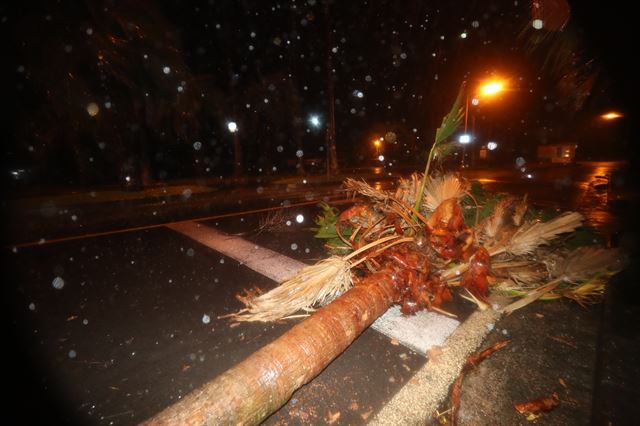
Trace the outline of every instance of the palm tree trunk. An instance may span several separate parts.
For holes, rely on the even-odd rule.
[[[210,382],[193,391],[182,400],[143,423],[148,425],[253,424],[257,424],[286,403],[297,389],[311,380],[350,345],[369,325],[389,308],[393,300],[392,280],[377,279],[353,288],[337,299],[314,313],[311,317],[300,323],[270,344],[259,350],[237,365]]]

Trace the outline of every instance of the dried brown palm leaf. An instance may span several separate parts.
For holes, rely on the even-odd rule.
[[[562,291],[561,295],[575,301],[584,307],[588,305],[597,303],[602,300],[606,288],[606,284],[610,276],[606,275],[605,276],[597,277],[589,281]]]
[[[506,242],[499,246],[489,249],[491,256],[506,252],[515,255],[522,255],[531,253],[539,246],[548,244],[560,235],[565,233],[572,232],[582,225],[584,218],[580,213],[574,212],[566,212],[547,222],[534,222],[527,223],[517,230],[513,236]]]
[[[316,307],[326,304],[353,286],[350,270],[352,266],[350,259],[370,249],[393,240],[402,240],[398,235],[385,237],[368,244],[344,257],[334,256],[323,260],[313,265],[304,267],[293,277],[268,292],[251,299],[246,298],[242,301],[247,307],[234,314],[227,316],[238,321],[258,321],[267,322],[294,317],[297,312],[312,312]],[[365,259],[360,259],[356,264]]]
[[[462,180],[454,174],[448,174],[429,178],[426,184],[425,191],[425,196],[423,206],[427,211],[433,211],[444,201],[451,198],[461,199],[466,193],[466,182]]]
[[[513,204],[513,199],[509,197],[501,199],[497,202],[492,214],[486,218],[482,225],[480,234],[482,243],[483,242],[494,239],[506,222],[506,218],[509,207]]]
[[[573,284],[590,280],[598,276],[611,273],[618,270],[622,267],[621,253],[615,249],[609,249],[589,247],[581,247],[570,253],[563,262],[559,263],[557,268],[554,272],[555,279],[531,291],[523,298],[505,307],[502,311],[508,314],[529,304],[546,294],[551,292],[562,283],[568,283]],[[580,286],[574,287],[572,291],[560,291],[559,293],[580,301],[581,296],[585,302],[605,289],[594,284],[579,291]]]
[[[515,206],[514,211],[512,216],[513,224],[518,227],[522,225],[524,216],[528,208],[528,194],[525,194],[522,200],[519,201]]]
[[[618,271],[622,266],[621,254],[619,250],[588,246],[578,248],[573,251],[555,263],[550,271],[551,276],[556,277],[565,277],[566,281],[573,282],[578,282],[591,279],[595,275],[604,272]]]
[[[343,184],[344,188],[349,192],[358,193],[366,197],[376,201],[383,202],[387,201],[390,195],[390,194],[384,191],[378,190],[374,188],[363,180],[356,180],[351,178],[347,178]]]
[[[395,193],[395,198],[411,206],[414,206],[420,187],[420,182],[422,179],[422,175],[417,173],[413,173],[408,179],[401,178],[399,181],[398,186]]]
[[[299,311],[312,311],[314,306],[325,304],[341,294],[352,286],[349,262],[342,257],[333,256],[316,264],[304,268],[295,276],[272,290],[246,302],[247,307],[232,317],[238,321],[258,321],[269,322],[289,317]]]

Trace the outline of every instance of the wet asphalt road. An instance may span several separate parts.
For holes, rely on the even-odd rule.
[[[18,423],[31,424],[45,417],[71,424],[134,424],[152,415],[230,367],[289,328],[291,323],[271,325],[244,324],[232,327],[228,320],[216,318],[242,307],[234,295],[249,287],[269,288],[275,284],[239,264],[164,227],[14,250],[5,253],[10,279],[5,288],[12,344],[10,367],[14,373],[12,406]],[[363,424],[426,361],[369,329],[315,380],[300,390],[285,407],[268,419],[266,424],[319,424],[335,420],[335,424]],[[311,238],[310,220],[317,213],[307,189],[295,197],[285,197],[291,202],[308,201],[310,206],[287,208],[278,228],[257,232],[266,213],[246,214],[206,222],[228,233],[241,233],[243,237],[297,259],[312,262],[325,256],[320,243]],[[562,169],[566,174],[529,187],[532,199],[561,207],[581,201],[587,216],[600,221],[611,235],[619,233],[623,221],[615,219],[600,190],[589,184],[602,170],[575,168]],[[107,229],[115,225],[132,226],[175,217],[171,208],[148,204],[111,210],[119,213],[96,220],[97,226],[88,219],[86,228]],[[193,212],[184,215],[235,210],[202,198]],[[525,182],[509,178],[485,183],[490,189],[515,191]],[[245,201],[241,208],[280,204],[282,199]],[[297,224],[294,219],[299,212],[305,216],[305,223]],[[38,224],[28,234],[38,235]],[[47,232],[55,232],[58,228],[50,226]]]
[[[294,321],[274,325],[250,324],[232,325],[229,320],[216,318],[242,308],[235,295],[250,287],[271,288],[274,283],[232,260],[168,229],[160,228],[140,232],[38,247],[13,253],[12,261],[20,267],[12,281],[20,284],[11,298],[15,319],[11,329],[20,340],[15,365],[24,366],[17,382],[29,398],[19,399],[23,421],[41,419],[43,398],[54,411],[48,414],[70,424],[134,424],[149,417],[232,366],[288,329]],[[323,423],[335,413],[342,412],[342,422],[361,423],[388,399],[425,360],[369,329],[334,363],[319,378],[296,394],[292,400],[266,424],[286,424],[298,417],[308,424]],[[306,224],[278,227],[276,239],[268,230],[257,234],[259,216],[242,216],[207,224],[229,232],[251,229],[244,237],[293,257],[310,262],[322,257],[322,246],[312,238]],[[295,222],[296,214],[313,217],[313,210],[292,209],[286,219]],[[367,374],[373,364],[381,370],[378,375]],[[64,281],[62,288],[54,288],[56,277]],[[352,396],[347,399],[339,398],[345,391]]]

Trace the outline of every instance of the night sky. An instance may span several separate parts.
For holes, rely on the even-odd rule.
[[[471,108],[479,144],[493,139],[500,144],[499,157],[506,164],[521,156],[534,161],[537,144],[576,141],[581,159],[619,158],[631,149],[629,119],[607,126],[597,121],[597,115],[610,109],[625,111],[631,105],[627,66],[620,59],[630,42],[626,37],[625,10],[603,9],[560,1],[329,1],[317,0],[295,1],[145,1],[129,2],[105,1],[68,2],[60,1],[27,2],[1,11],[1,25],[11,43],[9,60],[3,62],[4,81],[12,102],[5,99],[7,126],[4,173],[18,167],[30,169],[33,182],[52,182],[77,185],[117,183],[128,175],[145,182],[197,176],[227,176],[233,172],[234,144],[226,123],[236,121],[243,154],[243,173],[254,175],[295,172],[299,159],[324,161],[329,99],[328,80],[332,78],[335,89],[336,144],[340,166],[368,166],[373,160],[372,138],[387,136],[383,149],[386,165],[416,164],[420,169],[438,124],[451,106],[463,81],[471,88],[493,75],[508,79],[509,90],[496,99]],[[320,119],[317,127],[309,121],[314,114]]]

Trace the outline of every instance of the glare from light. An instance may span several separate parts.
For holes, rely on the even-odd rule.
[[[491,141],[487,143],[487,149],[491,151],[495,150],[498,146],[497,142]]]
[[[320,127],[321,121],[320,123],[320,119],[318,115],[311,115],[309,118],[309,122],[312,126],[317,128]]]
[[[469,134],[461,134],[459,138],[459,142],[462,144],[469,144],[471,141],[471,135]]]
[[[620,113],[613,111],[606,113],[601,115],[602,118],[606,120],[614,120],[622,117],[624,116]]]
[[[236,122],[231,121],[227,123],[228,130],[232,133],[234,133],[238,131],[238,127]]]
[[[480,91],[481,95],[486,96],[493,96],[500,92],[504,90],[504,82],[497,80],[491,81],[481,86]]]
[[[375,139],[373,142],[374,146],[377,148],[381,146],[381,141],[379,139]]]

